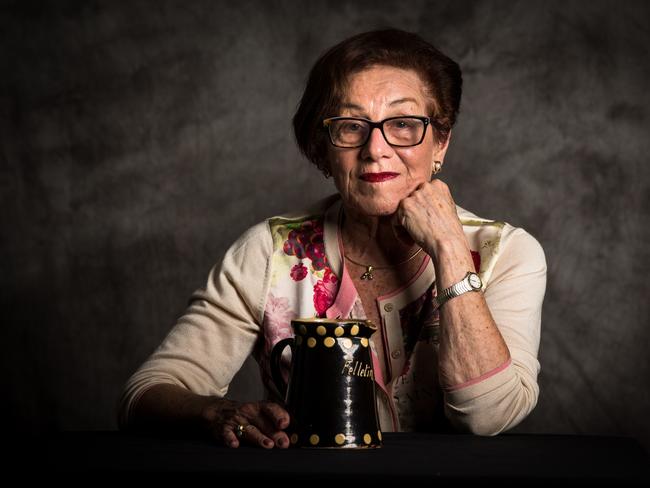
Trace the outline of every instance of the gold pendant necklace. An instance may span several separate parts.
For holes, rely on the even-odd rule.
[[[415,258],[422,250],[421,246],[409,257],[403,261],[399,263],[391,265],[377,266],[372,266],[374,265],[360,263],[350,258],[349,256],[345,255],[345,259],[346,259],[355,264],[366,268],[365,272],[361,275],[360,280],[373,280],[373,270],[378,269],[384,269],[396,267],[403,265]]]

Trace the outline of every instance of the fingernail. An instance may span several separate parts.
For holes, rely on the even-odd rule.
[[[237,442],[235,441],[231,441],[229,445],[230,445],[231,448],[236,448],[237,446]]]
[[[277,442],[278,446],[281,447],[285,447],[286,443],[284,439],[279,439]]]
[[[263,441],[263,445],[266,447],[271,447],[273,446],[273,442],[271,440],[267,439],[266,439],[264,440]]]

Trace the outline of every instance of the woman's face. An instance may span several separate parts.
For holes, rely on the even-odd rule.
[[[408,196],[421,182],[430,181],[433,161],[443,161],[448,142],[436,142],[432,127],[427,127],[424,139],[421,144],[409,147],[395,147],[388,144],[379,129],[373,129],[366,145],[359,148],[340,148],[329,144],[328,155],[331,174],[345,206],[352,210],[368,216],[378,216],[391,215],[396,211],[401,200]],[[342,101],[340,116],[359,117],[375,121],[380,121],[390,117],[407,115],[430,116],[428,108],[430,104],[424,84],[414,71],[384,66],[375,66],[354,75],[350,78],[347,92]]]

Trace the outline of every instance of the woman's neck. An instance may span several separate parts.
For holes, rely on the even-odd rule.
[[[394,264],[411,255],[416,246],[401,240],[396,236],[392,215],[386,216],[366,216],[345,207],[341,225],[341,236],[346,255],[363,262],[367,262],[377,266]]]

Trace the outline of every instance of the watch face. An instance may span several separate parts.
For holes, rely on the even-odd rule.
[[[470,274],[469,278],[469,282],[472,287],[472,288],[477,289],[481,288],[482,284],[480,278],[477,274]]]

